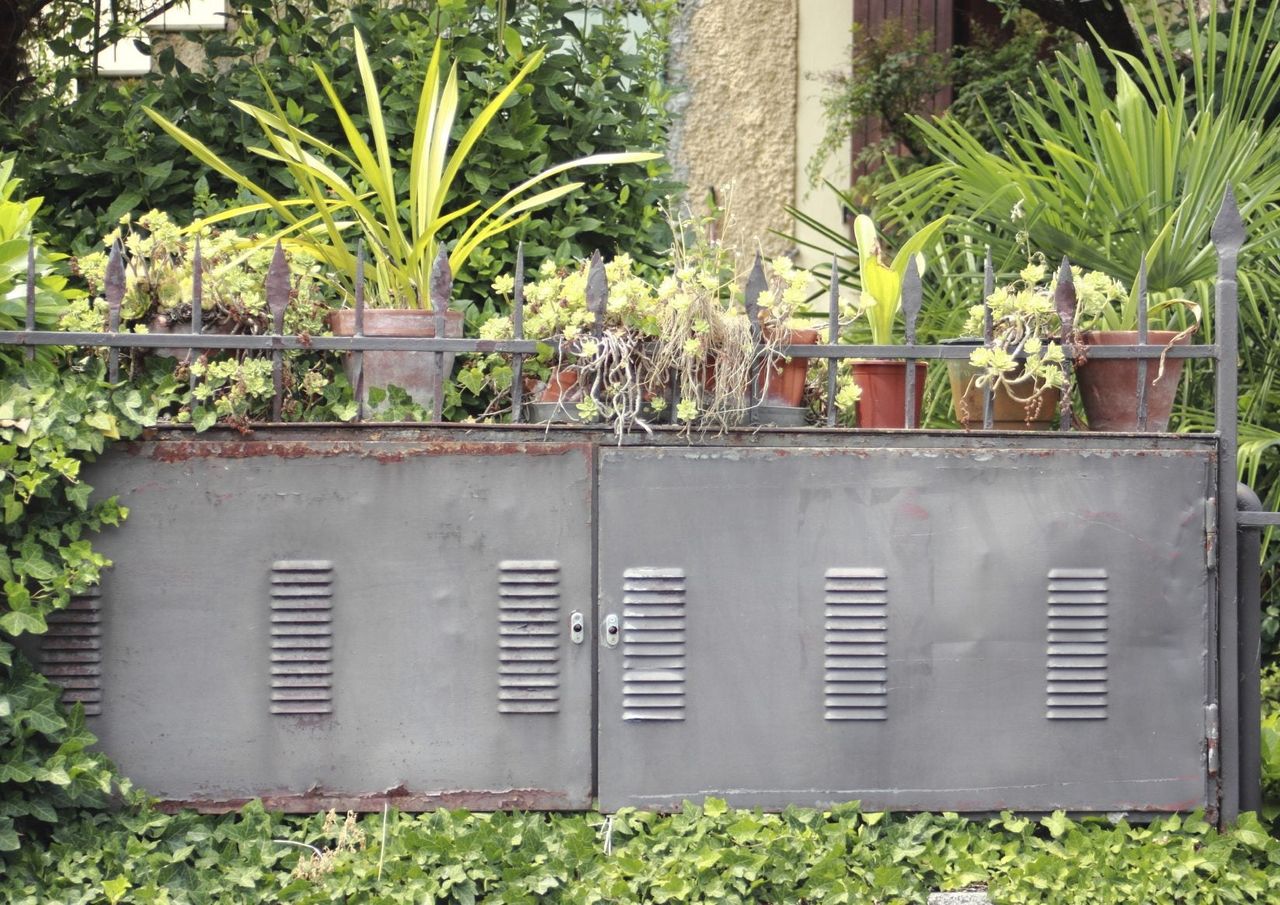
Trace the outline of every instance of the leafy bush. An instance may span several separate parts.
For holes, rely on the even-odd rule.
[[[1065,41],[1065,33],[1047,28],[1035,15],[1015,15],[1004,34],[993,34],[976,27],[972,42],[946,52],[934,50],[934,33],[907,34],[899,22],[890,17],[873,30],[854,25],[850,49],[851,69],[846,73],[829,73],[819,76],[826,84],[821,97],[824,119],[824,136],[805,170],[811,183],[816,185],[826,164],[845,147],[850,135],[868,121],[878,122],[885,135],[859,150],[854,159],[855,176],[849,196],[856,202],[855,213],[875,206],[874,193],[892,183],[900,174],[938,161],[914,119],[935,110],[938,94],[951,89],[953,98],[946,111],[974,134],[985,147],[998,147],[1000,131],[995,125],[1008,119],[1011,112],[1007,88],[1029,84],[1039,60],[1053,47]]]
[[[60,691],[35,671],[10,641],[20,635],[45,633],[49,614],[66,606],[70,598],[96,584],[108,561],[92,548],[90,536],[105,526],[118,524],[127,513],[113,498],[91,501],[92,487],[79,478],[80,465],[102,452],[107,440],[136,435],[143,426],[153,424],[162,402],[132,389],[110,390],[103,381],[100,362],[83,372],[39,362],[22,367],[0,367],[0,576],[5,600],[0,612],[0,851],[18,849],[21,837],[36,833],[39,822],[52,823],[60,810],[103,805],[116,784],[115,774],[102,754],[86,750],[95,740],[84,728],[82,710],[66,711],[58,702]]]
[[[990,821],[969,821],[953,815],[890,816],[845,805],[826,813],[797,808],[775,815],[731,809],[714,799],[667,816],[624,809],[614,815],[472,814],[462,811],[341,819],[335,814],[293,819],[267,814],[255,803],[230,816],[166,815],[144,810],[115,816],[93,815],[58,827],[49,846],[32,846],[11,860],[0,891],[14,905],[51,901],[360,903],[365,902],[517,903],[820,902],[887,905],[924,902],[930,890],[989,885],[994,901],[1132,905],[1141,902],[1272,902],[1280,893],[1280,841],[1270,838],[1250,816],[1221,836],[1196,816],[1159,818],[1148,826],[1072,821],[1058,812],[1039,821],[1005,815]]]
[[[670,0],[635,0],[605,6],[565,0],[512,4],[509,22],[499,24],[492,4],[441,3],[426,12],[419,3],[378,0],[242,0],[233,5],[242,27],[234,33],[209,33],[198,40],[208,62],[203,71],[188,70],[169,49],[158,55],[162,74],[130,82],[80,79],[78,94],[68,102],[66,91],[77,74],[71,67],[59,74],[50,93],[33,97],[7,121],[0,122],[0,145],[22,151],[21,174],[49,201],[43,223],[61,246],[80,253],[93,247],[128,210],[159,208],[180,221],[236,203],[233,186],[213,176],[152,124],[141,108],[154,107],[265,187],[281,184],[282,168],[242,149],[244,136],[255,132],[250,118],[230,105],[234,98],[267,107],[264,84],[270,84],[292,122],[331,144],[343,144],[343,130],[309,64],[325,69],[339,97],[357,97],[361,88],[351,41],[355,25],[368,37],[373,75],[384,88],[383,119],[397,169],[406,168],[421,82],[437,34],[444,38],[446,53],[465,67],[458,123],[471,122],[499,87],[510,82],[522,63],[507,47],[546,48],[546,59],[520,86],[521,103],[509,105],[471,152],[454,201],[464,193],[488,206],[524,179],[553,164],[595,153],[662,148],[668,124],[663,83]],[[625,251],[644,264],[656,263],[669,240],[655,205],[675,188],[665,163],[593,172],[586,187],[473,256],[460,294],[480,303],[492,278],[514,266],[514,244],[522,238],[533,259],[554,255],[558,260]]]

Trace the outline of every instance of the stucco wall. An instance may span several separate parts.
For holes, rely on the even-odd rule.
[[[798,96],[798,0],[689,0],[673,43],[673,75],[680,90],[676,105],[679,120],[672,149],[673,159],[695,205],[701,204],[710,190],[731,190],[732,221],[725,239],[746,252],[755,249],[757,238],[768,254],[788,249],[791,243],[769,233],[770,228],[789,231],[793,223],[782,208],[794,201],[797,169],[795,131]]]

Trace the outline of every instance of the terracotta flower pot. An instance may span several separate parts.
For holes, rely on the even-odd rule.
[[[805,382],[810,362],[807,358],[780,359],[761,369],[757,379],[757,388],[762,404],[768,406],[800,407],[803,402]],[[789,329],[783,331],[779,339],[783,345],[816,345],[819,338],[819,331],[811,329]]]
[[[1139,430],[1137,407],[1138,362],[1130,359],[1089,360],[1086,349],[1086,361],[1077,368],[1077,378],[1090,431],[1135,432]],[[1183,366],[1183,359],[1166,358],[1163,375],[1157,380],[1160,370],[1159,359],[1148,360],[1147,375],[1148,416],[1146,430],[1152,432],[1166,432]],[[1137,345],[1137,331],[1088,331],[1082,335],[1086,346],[1105,345]],[[1148,342],[1151,346],[1162,347],[1169,345],[1177,334],[1173,331],[1149,331]],[[1179,340],[1177,344],[1189,344],[1190,335]]]
[[[575,402],[581,399],[581,393],[578,389],[579,370],[572,366],[552,367],[545,383],[539,393],[537,401],[542,403]]]
[[[580,371],[578,367],[569,365],[552,366],[546,381],[526,386],[531,394],[530,401],[525,404],[525,419],[534,423],[581,423],[583,420],[576,407],[586,396],[579,384]]]
[[[435,353],[403,351],[370,351],[363,354],[364,388],[396,386],[404,390],[415,403],[429,410],[434,402]],[[435,313],[429,310],[365,308],[362,331],[368,336],[435,337]],[[330,327],[335,336],[353,336],[355,332],[355,312],[351,309],[339,309],[329,314]],[[462,337],[463,315],[460,311],[445,311],[445,337]],[[344,372],[354,388],[356,378],[353,355],[344,356]],[[443,357],[443,373],[446,380],[453,370],[454,353],[445,353]]]
[[[1038,405],[1030,406],[1013,398],[1004,386],[998,386],[993,396],[993,430],[1026,431],[1050,430],[1060,402],[1060,391],[1055,388],[1047,388],[1040,394]],[[965,361],[952,359],[947,361],[948,374],[956,420],[967,429],[983,427],[984,392],[975,382],[981,371]],[[946,345],[975,346],[982,344],[979,339],[946,340]]]
[[[853,382],[862,390],[856,409],[855,425],[860,428],[879,429],[900,429],[905,427],[906,363],[901,361],[852,361]],[[918,360],[915,364],[914,423],[919,427],[927,368],[926,362]]]

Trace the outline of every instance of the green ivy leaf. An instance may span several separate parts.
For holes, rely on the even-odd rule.
[[[0,615],[0,629],[12,636],[17,637],[24,633],[41,634],[47,631],[47,625],[43,616],[38,613],[30,611],[11,611]]]
[[[0,816],[0,852],[13,851],[19,850],[20,846],[20,840],[11,818]]]
[[[103,881],[102,886],[102,891],[106,895],[108,902],[112,905],[119,903],[131,886],[130,882],[123,876],[118,876],[110,880]]]
[[[1041,822],[1049,831],[1051,835],[1054,839],[1060,838],[1073,824],[1071,820],[1067,818],[1064,811],[1059,810],[1044,818]]]

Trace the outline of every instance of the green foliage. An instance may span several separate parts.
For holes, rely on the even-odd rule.
[[[55,271],[55,262],[64,256],[51,253],[42,242],[34,242],[34,222],[43,201],[39,198],[18,198],[21,181],[13,178],[14,160],[0,160],[0,330],[20,329],[25,325],[29,271],[33,271],[35,278],[36,326],[40,329],[52,329],[64,312],[68,301],[77,294],[68,290],[66,277]],[[0,350],[0,366],[11,365],[18,359],[13,350]],[[42,351],[41,358],[47,360],[49,355]]]
[[[926,271],[926,257],[921,250],[933,244],[938,238],[946,221],[940,218],[924,226],[912,236],[903,238],[902,245],[890,262],[873,218],[863,214],[855,218],[854,229],[859,266],[858,277],[873,344],[892,344],[894,325],[902,306],[902,288],[908,266],[914,262],[916,272],[922,279]]]
[[[977,28],[968,45],[953,47],[949,53],[936,51],[931,31],[908,36],[896,19],[888,18],[873,31],[854,25],[848,58],[852,61],[849,72],[823,74],[822,103],[825,129],[821,143],[805,169],[812,185],[819,183],[823,169],[866,122],[878,122],[884,136],[863,146],[854,158],[855,179],[850,193],[859,212],[875,205],[874,194],[903,173],[937,161],[912,117],[924,116],[937,109],[937,99],[945,90],[953,93],[948,112],[978,136],[986,147],[997,147],[999,131],[991,127],[988,110],[997,123],[1008,118],[1007,88],[1027,84],[1034,74],[1036,64],[1047,51],[1065,40],[1065,33],[1046,27],[1039,18],[1029,14],[1013,16],[1002,34],[992,34]],[[880,165],[888,158],[892,166]]]
[[[127,513],[114,498],[92,500],[92,488],[80,476],[80,466],[102,452],[107,441],[136,435],[142,428],[153,424],[166,401],[129,388],[111,389],[102,381],[102,366],[95,360],[85,372],[38,362],[22,367],[0,368],[0,576],[5,598],[0,610],[0,851],[16,849],[22,838],[57,820],[59,810],[102,805],[116,784],[115,773],[101,754],[87,750],[95,739],[84,728],[82,711],[66,712],[58,702],[60,691],[32,669],[11,641],[21,635],[45,633],[49,614],[66,606],[71,596],[94,586],[109,562],[92,548],[91,536],[104,527],[118,525]]]
[[[270,110],[240,101],[231,102],[258,124],[270,147],[249,147],[251,151],[286,168],[294,197],[277,197],[195,137],[149,107],[145,110],[163,130],[206,165],[255,198],[255,202],[219,213],[217,220],[268,210],[288,226],[268,243],[281,239],[321,260],[340,281],[348,304],[354,297],[359,266],[355,245],[362,241],[371,259],[367,278],[372,306],[403,308],[431,308],[431,274],[446,224],[459,236],[448,256],[451,274],[457,276],[473,254],[491,240],[527,221],[532,211],[543,208],[584,186],[574,181],[530,195],[530,191],[554,176],[585,166],[647,162],[661,156],[653,152],[588,155],[529,175],[486,209],[471,190],[453,190],[468,165],[468,155],[522,83],[545,57],[542,48],[526,55],[515,47],[524,64],[469,123],[455,147],[449,147],[459,103],[459,70],[455,61],[444,78],[440,41],[434,45],[418,102],[407,168],[395,168],[384,122],[381,91],[373,74],[363,35],[356,31],[354,44],[372,146],[358,127],[321,66],[312,67],[343,130],[345,145],[336,148],[293,123],[274,91],[264,82]],[[316,117],[304,108],[295,118],[303,123]],[[461,195],[452,211],[444,208],[449,195]]]
[[[1015,97],[1014,120],[1002,124],[1005,136],[998,151],[989,150],[959,122],[947,117],[920,124],[930,149],[944,161],[904,177],[886,192],[885,205],[897,216],[913,219],[940,208],[954,216],[957,228],[981,243],[991,242],[998,266],[1018,258],[1022,232],[1053,261],[1065,256],[1082,266],[1104,272],[1132,286],[1145,259],[1150,289],[1157,294],[1190,294],[1213,279],[1217,262],[1208,235],[1226,186],[1236,186],[1252,249],[1277,240],[1280,224],[1270,204],[1280,196],[1280,162],[1243,101],[1216,105],[1201,95],[1199,109],[1177,72],[1164,68],[1154,47],[1147,61],[1115,56],[1116,84],[1113,92],[1094,57],[1080,46],[1074,57],[1063,54],[1040,71],[1036,93]],[[1254,75],[1265,85],[1280,59],[1275,57]],[[1252,52],[1241,38],[1241,54]]]
[[[437,35],[444,37],[446,53],[461,64],[459,123],[472,122],[501,86],[509,83],[524,62],[512,51],[546,47],[545,60],[520,85],[521,103],[504,108],[470,152],[447,206],[464,196],[490,205],[536,171],[585,155],[664,146],[668,121],[664,75],[669,0],[632,0],[603,7],[574,0],[513,4],[510,21],[499,29],[492,4],[423,4],[380,0],[242,0],[233,5],[243,27],[233,34],[209,33],[198,39],[209,63],[202,72],[185,68],[168,50],[158,56],[163,74],[134,81],[82,80],[75,98],[65,96],[75,70],[62,71],[50,94],[33,97],[0,127],[0,144],[21,152],[20,168],[30,187],[48,198],[43,224],[63,246],[83,253],[128,210],[162,209],[179,221],[251,200],[184,152],[141,111],[149,106],[205,142],[212,151],[267,188],[287,183],[283,166],[243,150],[244,137],[255,128],[249,115],[230,106],[233,99],[269,109],[264,83],[270,85],[290,122],[333,146],[345,145],[345,133],[310,65],[322,67],[339,98],[360,97],[360,76],[351,38],[357,26],[377,52],[370,56],[371,73],[384,90],[381,111],[394,169],[407,172],[422,77]],[[523,239],[529,257],[569,260],[595,251],[632,253],[643,266],[657,264],[668,241],[656,203],[676,189],[665,164],[592,170],[587,185],[473,255],[458,287],[460,296],[486,307],[490,281],[514,267],[514,242]],[[631,19],[645,23],[640,35],[631,35]],[[452,243],[461,232],[446,229],[444,238]],[[362,117],[352,116],[358,129],[369,129]],[[548,187],[569,182],[562,173]],[[269,225],[265,212],[257,228]]]
[[[1059,812],[1040,820],[1005,815],[989,821],[969,821],[953,815],[896,816],[863,812],[854,803],[827,812],[799,809],[773,814],[731,809],[713,799],[665,816],[625,809],[612,816],[441,811],[417,816],[392,813],[344,820],[332,813],[298,818],[268,814],[255,802],[237,814],[215,817],[138,810],[115,815],[88,815],[57,827],[49,845],[28,847],[12,860],[0,884],[0,894],[16,905],[49,901],[347,903],[534,903],[819,902],[876,905],[923,903],[931,890],[989,886],[993,899],[1002,903],[1263,903],[1280,896],[1280,842],[1268,836],[1250,815],[1221,835],[1195,816],[1161,818],[1146,826],[1069,819]]]

